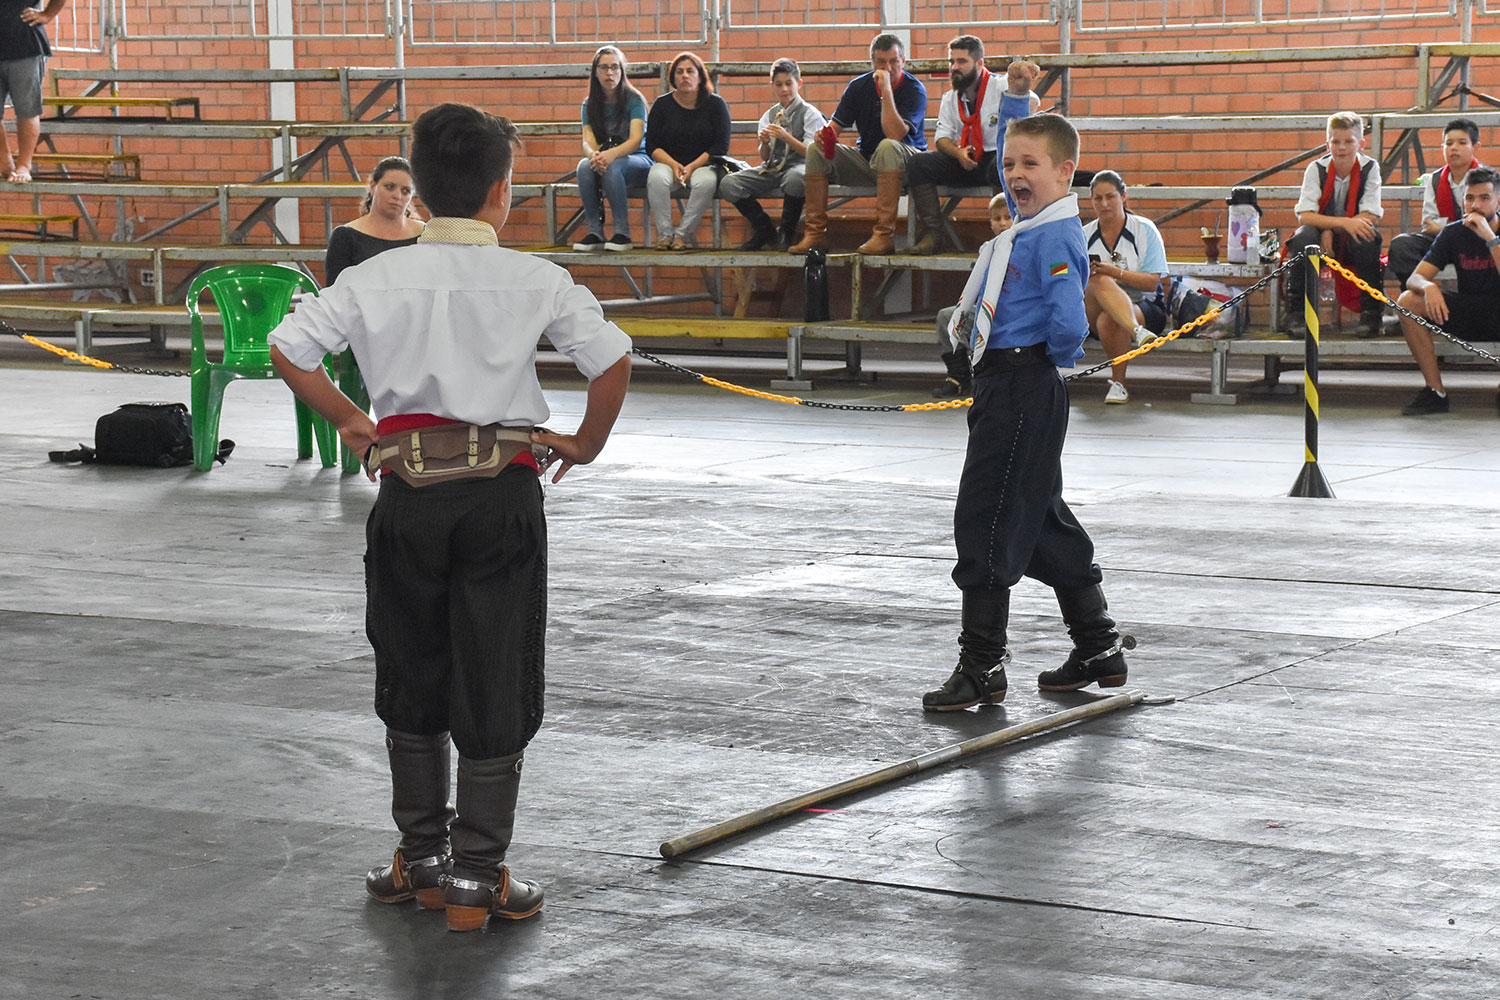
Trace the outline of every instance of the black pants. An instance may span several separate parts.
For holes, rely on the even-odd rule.
[[[539,727],[543,716],[543,678],[546,607],[546,529],[540,485],[535,470],[513,465],[496,477],[413,488],[391,475],[384,478],[367,524],[367,634],[376,656],[376,712],[390,729],[429,736],[449,730],[461,756],[479,761],[512,754],[524,749]]]
[[[908,186],[919,185],[965,187],[1000,187],[1000,179],[997,170],[997,160],[994,152],[990,151],[983,154],[974,170],[965,170],[956,159],[936,150],[913,155],[907,162],[906,169]]]
[[[1374,239],[1360,242],[1338,233],[1334,235],[1332,256],[1372,287],[1381,288],[1383,284],[1382,269],[1380,260],[1382,239],[1377,229]],[[1305,263],[1292,268],[1287,274],[1286,290],[1289,313],[1299,318],[1302,314],[1301,302],[1304,296],[1306,271]],[[1310,226],[1302,226],[1296,230],[1289,245],[1290,252],[1295,253],[1307,246],[1321,243],[1323,230]],[[1384,306],[1366,293],[1361,293],[1361,315],[1379,314]]]
[[[974,379],[975,400],[968,417],[969,439],[954,518],[957,563],[951,577],[961,590],[997,590],[1011,588],[1024,574],[1056,589],[1080,590],[1102,582],[1091,540],[1062,499],[1061,455],[1068,423],[1068,394],[1053,365],[1045,362],[1016,367],[997,366],[993,357],[983,357]]]
[[[1401,291],[1405,290],[1406,282],[1435,241],[1436,235],[1418,231],[1396,235],[1391,242],[1388,255],[1388,267],[1399,283]]]

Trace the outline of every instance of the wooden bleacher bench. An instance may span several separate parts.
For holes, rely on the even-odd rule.
[[[68,239],[76,242],[79,237],[79,217],[75,215],[46,215],[15,213],[0,213],[0,230],[21,226],[34,228],[36,237],[43,240],[65,238],[51,232],[52,228],[59,225],[68,227],[70,235]]]
[[[96,167],[100,178],[110,180],[141,180],[140,156],[133,154],[39,153],[33,156],[33,163],[56,164],[61,170],[55,175],[50,172],[38,174],[38,178],[53,176],[66,179],[79,179],[84,176],[66,169],[70,165]]]
[[[161,108],[167,121],[180,120],[180,116],[174,116],[174,109],[185,107],[191,109],[190,120],[201,120],[199,97],[175,96],[126,97],[120,96],[86,96],[46,95],[41,98],[43,105],[59,108],[59,117],[70,117],[78,110],[84,108]]]

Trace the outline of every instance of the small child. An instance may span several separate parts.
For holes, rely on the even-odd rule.
[[[336,426],[344,442],[360,454],[372,453],[385,474],[366,528],[366,630],[375,655],[375,711],[385,724],[392,783],[392,814],[402,837],[391,864],[369,871],[366,891],[379,901],[444,908],[450,930],[478,930],[490,916],[519,920],[539,911],[544,897],[537,884],[513,877],[504,863],[513,828],[524,750],[542,722],[547,533],[538,474],[559,459],[556,483],[571,466],[591,462],[605,445],[629,384],[631,342],[563,268],[497,244],[511,206],[511,170],[518,132],[507,119],[451,102],[428,110],[414,123],[410,161],[416,188],[433,216],[414,246],[400,247],[345,270],[337,284],[307,299],[270,334],[272,361],[294,393]],[[590,379],[583,421],[573,435],[554,434],[537,427],[549,414],[534,369],[538,337],[545,336]],[[380,421],[376,424],[329,382],[322,358],[352,348]],[[458,753],[456,811],[449,806],[450,736]]]
[[[719,197],[733,205],[752,223],[751,237],[737,248],[743,251],[756,251],[779,239],[778,249],[786,249],[793,241],[804,203],[807,146],[827,123],[825,116],[800,97],[800,68],[791,58],[778,58],[770,68],[771,87],[777,102],[761,116],[757,131],[762,162],[759,166],[725,175],[719,185]],[[756,199],[778,192],[784,195],[779,231]]]
[[[1373,288],[1382,286],[1381,235],[1376,226],[1384,214],[1381,202],[1381,172],[1378,162],[1360,151],[1364,144],[1362,116],[1343,111],[1328,118],[1325,135],[1328,153],[1307,166],[1296,212],[1299,225],[1288,247],[1294,253],[1309,245],[1321,244],[1324,231],[1333,232],[1333,256]],[[1287,272],[1287,330],[1305,335],[1305,267],[1297,266]],[[1360,319],[1357,333],[1362,336],[1379,336],[1383,305],[1366,293],[1360,293]]]
[[[1074,647],[1064,664],[1037,677],[1041,690],[1072,691],[1097,682],[1102,688],[1124,685],[1127,673],[1122,640],[1109,616],[1092,542],[1061,497],[1061,458],[1068,418],[1068,394],[1055,368],[1073,366],[1088,330],[1083,289],[1089,273],[1077,198],[1069,190],[1079,152],[1078,133],[1065,117],[1045,114],[1012,121],[1007,129],[1002,174],[1016,209],[1016,223],[982,248],[950,328],[956,347],[966,340],[973,357],[974,403],[968,418],[970,433],[954,518],[957,563],[951,575],[963,594],[959,663],[944,685],[922,696],[925,711],[953,711],[1003,700],[1006,691],[1007,631],[1010,588],[1025,574],[1053,588]]]
[[[950,306],[939,311],[936,322],[937,339],[947,374],[943,382],[932,388],[931,395],[935,398],[958,398],[968,396],[972,391],[970,364],[967,350],[955,347],[949,332],[950,320],[958,307]],[[993,236],[997,236],[1011,227],[1012,219],[1006,196],[1003,192],[993,196],[988,206],[988,217]]]

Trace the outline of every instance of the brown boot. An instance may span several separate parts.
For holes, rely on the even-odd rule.
[[[882,171],[877,174],[876,219],[871,237],[857,249],[859,253],[870,255],[885,255],[894,252],[894,231],[899,208],[899,203],[903,175],[901,171]]]
[[[909,190],[912,210],[918,219],[918,229],[919,239],[909,248],[908,252],[915,255],[932,255],[938,253],[941,248],[942,210],[936,187],[931,185],[912,185]]]
[[[807,173],[805,179],[804,234],[801,240],[787,249],[789,253],[804,254],[813,249],[821,249],[827,246],[826,236],[828,201],[828,178],[826,174]]]

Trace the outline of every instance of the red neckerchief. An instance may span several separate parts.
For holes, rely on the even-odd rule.
[[[1345,216],[1352,218],[1358,214],[1359,191],[1359,182],[1362,177],[1361,166],[1357,158],[1350,172],[1348,193]],[[1326,175],[1319,208],[1320,214],[1330,214],[1335,183],[1337,178],[1331,159]]]
[[[964,147],[972,146],[975,151],[974,155],[976,159],[985,152],[984,148],[982,124],[982,110],[985,93],[991,74],[981,63],[977,92],[972,113],[968,115],[963,114],[963,94],[956,94],[959,113],[963,125],[959,146]]]
[[[1450,221],[1456,221],[1461,217],[1454,199],[1450,180],[1451,166],[1445,165],[1439,174],[1434,194],[1439,213]],[[1473,169],[1481,165],[1477,159],[1473,159],[1468,169]]]

